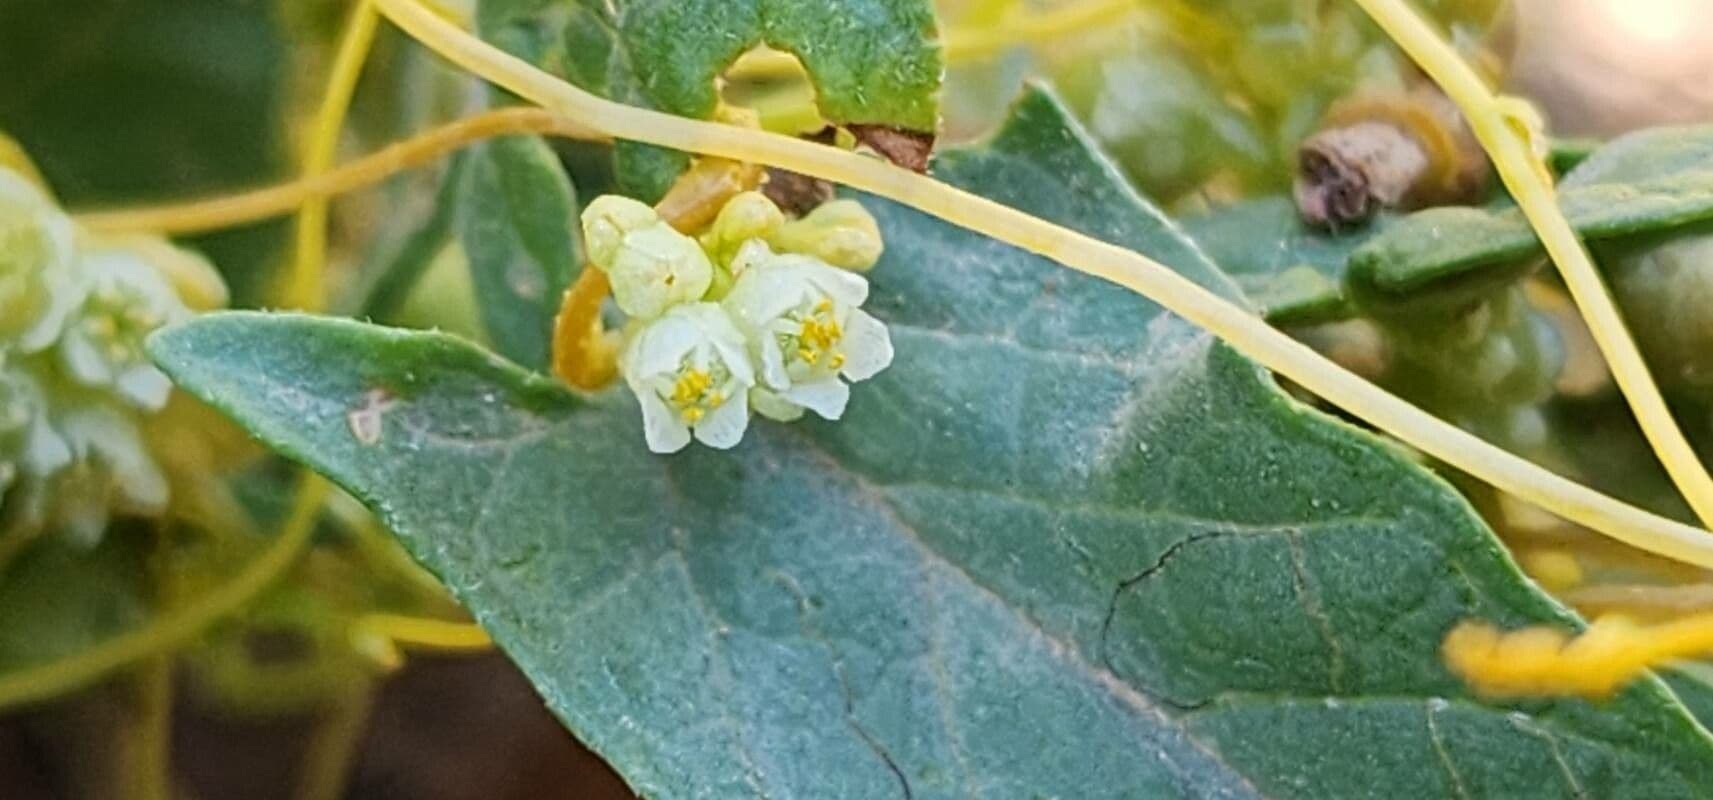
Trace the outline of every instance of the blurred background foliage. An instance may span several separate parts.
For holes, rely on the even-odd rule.
[[[1301,145],[1338,101],[1359,92],[1398,92],[1415,80],[1413,70],[1351,3],[1324,0],[940,0],[948,73],[942,139],[971,140],[994,126],[1026,80],[1051,81],[1142,192],[1175,211],[1275,322],[1348,365],[1489,439],[1649,508],[1684,517],[1555,281],[1534,256],[1424,277],[1401,294],[1376,290],[1360,254],[1383,246],[1394,216],[1336,234],[1303,227],[1289,196]],[[458,622],[462,615],[355,502],[337,497],[320,512],[310,553],[239,615],[202,632],[182,648],[79,691],[0,709],[0,797],[134,797],[137,771],[167,752],[186,797],[624,797],[616,778],[565,734],[503,658],[480,649],[408,659],[366,625],[391,616]],[[8,0],[0,5],[0,129],[18,140],[69,209],[176,200],[274,183],[294,174],[350,4],[344,0]],[[162,450],[185,454],[207,474],[206,491],[231,497],[223,515],[179,514],[165,522],[123,520],[91,551],[48,537],[0,566],[0,677],[74,657],[197,603],[262,554],[289,513],[300,475],[201,409],[185,408]],[[1646,126],[1713,119],[1706,74],[1713,64],[1713,7],[1698,0],[1422,0],[1461,48],[1504,84],[1540,103],[1559,136],[1608,138]],[[483,148],[337,200],[331,220],[332,308],[393,323],[447,328],[528,358],[529,332],[491,330],[481,313],[482,267],[519,256],[461,247],[497,153]],[[1713,352],[1706,302],[1687,321],[1678,297],[1713,298],[1710,268],[1675,270],[1690,282],[1661,289],[1661,262],[1707,264],[1704,227],[1685,225],[1614,240],[1599,248],[1658,370]],[[489,93],[382,26],[338,147],[344,160],[489,105]],[[1589,542],[1583,534],[1470,485],[1471,496],[1545,583],[1566,546],[1617,584],[1674,589],[1707,577]],[[218,264],[240,308],[277,305],[289,254],[289,224],[278,220],[183,240]],[[766,127],[799,135],[820,130],[812,90],[793,64],[758,56],[738,63],[723,86],[726,103],[754,108]],[[607,148],[555,142],[548,156],[569,205],[610,188],[615,177]],[[1702,383],[1668,383],[1692,437],[1713,442],[1713,401]],[[1566,147],[1566,168],[1585,151]],[[1502,211],[1505,198],[1477,199]]]

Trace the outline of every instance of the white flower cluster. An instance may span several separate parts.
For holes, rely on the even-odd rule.
[[[870,378],[891,364],[894,352],[885,326],[860,308],[868,296],[868,281],[858,273],[875,265],[883,246],[877,224],[861,205],[848,199],[830,202],[792,222],[764,195],[752,191],[732,199],[698,241],[674,229],[647,205],[619,196],[600,196],[584,210],[583,221],[590,263],[607,273],[616,304],[631,320],[620,362],[621,373],[641,404],[648,447],[658,453],[677,452],[694,438],[719,450],[735,446],[746,432],[751,411],[782,422],[799,419],[806,409],[833,421],[843,415],[852,383]]]
[[[142,421],[167,404],[172,384],[147,358],[142,343],[153,329],[191,316],[189,304],[205,308],[225,303],[225,286],[208,263],[157,238],[98,239],[80,231],[42,190],[18,173],[0,167],[0,536],[53,529],[89,544],[99,539],[112,513],[157,514],[168,501],[168,483],[144,441]]]

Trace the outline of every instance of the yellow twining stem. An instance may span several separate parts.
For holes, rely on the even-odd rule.
[[[1644,512],[1543,469],[1436,418],[1342,368],[1245,311],[1155,261],[915,173],[867,157],[776,134],[693,120],[624,105],[593,96],[448,24],[412,0],[375,0],[377,7],[406,33],[461,67],[554,112],[578,119],[611,136],[788,170],[840,183],[922,210],[949,222],[1137,291],[1225,341],[1236,350],[1321,397],[1437,459],[1546,510],[1644,550],[1700,566],[1713,567],[1713,537],[1702,530]]]
[[[1713,613],[1713,584],[1698,582],[1678,585],[1601,585],[1576,588],[1563,594],[1561,598],[1586,617],[1617,614],[1644,621],[1660,621],[1683,617],[1690,614]]]
[[[379,18],[369,0],[358,0],[343,33],[320,108],[304,153],[302,172],[305,177],[314,177],[329,170],[335,160],[339,135],[378,28]],[[327,243],[328,202],[326,198],[312,198],[303,204],[298,218],[294,267],[285,294],[286,305],[307,310],[318,310],[325,302],[325,254]]]
[[[1498,697],[1576,695],[1598,698],[1609,695],[1653,666],[1713,651],[1713,613],[1703,613],[1647,627],[1623,616],[1606,616],[1594,622],[1587,630],[1573,638],[1561,629],[1532,627],[1506,633],[1482,623],[1462,623],[1449,634],[1442,647],[1449,667],[1481,694]]]
[[[1560,209],[1550,177],[1540,156],[1534,122],[1517,101],[1497,99],[1477,74],[1438,33],[1403,0],[1355,0],[1436,82],[1464,113],[1507,187],[1535,230],[1563,278],[1644,433],[1672,479],[1704,524],[1713,524],[1713,482],[1670,413],[1591,258]]]
[[[975,30],[949,32],[944,48],[946,60],[953,63],[991,57],[1017,45],[1035,43],[1109,24],[1139,8],[1138,0],[1083,0],[1048,12],[1026,11],[1010,14],[996,26]]]
[[[103,233],[154,233],[180,235],[206,232],[294,212],[311,199],[326,198],[370,186],[398,173],[430,164],[444,155],[478,141],[499,136],[522,134],[539,134],[589,140],[608,139],[577,122],[539,108],[512,107],[475,114],[412,137],[333,170],[285,184],[244,193],[173,205],[81,213],[75,218],[84,228]]]
[[[483,629],[472,623],[449,621],[423,617],[371,612],[352,622],[349,635],[353,648],[370,656],[382,668],[390,670],[403,666],[403,649],[451,654],[485,653],[493,647],[493,642]]]

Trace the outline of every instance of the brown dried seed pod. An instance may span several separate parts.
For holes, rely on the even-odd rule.
[[[1480,144],[1452,101],[1432,85],[1421,85],[1404,92],[1358,94],[1335,103],[1318,132],[1304,141],[1299,150],[1299,170],[1294,189],[1297,206],[1304,220],[1311,225],[1336,229],[1363,224],[1382,209],[1410,210],[1436,205],[1476,201],[1485,191],[1492,172]]]
[[[932,134],[881,125],[853,124],[846,127],[859,143],[872,149],[893,163],[919,173],[925,173],[937,138]]]

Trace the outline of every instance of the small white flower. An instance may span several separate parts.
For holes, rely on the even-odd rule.
[[[723,303],[747,338],[762,382],[751,395],[758,414],[785,421],[797,418],[805,407],[830,420],[841,417],[851,392],[843,379],[854,382],[868,379],[890,365],[894,352],[886,326],[858,307],[868,298],[868,283],[863,277],[834,267],[810,256],[789,254],[760,258],[743,272]]]
[[[172,383],[148,358],[144,350],[145,337],[162,326],[190,318],[191,312],[159,272],[132,251],[123,249],[95,249],[84,255],[83,264],[89,287],[79,313],[66,328],[59,344],[59,355],[68,375],[78,383],[92,387],[110,387],[122,398],[140,408],[153,411],[165,406]]]
[[[0,371],[0,494],[18,479],[40,479],[52,475],[70,464],[73,457],[71,449],[61,436],[51,427],[47,410],[47,399],[39,382],[22,369],[7,367]]]
[[[688,445],[693,432],[696,439],[711,447],[728,450],[740,441],[747,428],[749,415],[748,393],[756,380],[743,335],[718,303],[693,303],[674,307],[664,315],[642,327],[632,337],[621,360],[621,370],[642,408],[647,445],[655,453],[673,453]]]
[[[82,299],[83,285],[75,258],[75,232],[72,222],[34,185],[16,173],[0,167],[0,351],[9,348],[28,354],[47,348],[59,335],[68,317]]]
[[[670,227],[652,208],[623,196],[605,195],[592,202],[582,215],[585,244],[590,263],[608,274],[615,303],[627,314],[636,319],[647,320],[657,318],[675,305],[702,300],[712,283],[714,270],[709,258],[695,240]]]

